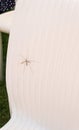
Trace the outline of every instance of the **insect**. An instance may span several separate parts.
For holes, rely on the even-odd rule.
[[[30,67],[31,72],[32,72],[31,63],[35,61],[31,60],[30,60],[21,56],[23,58],[21,59],[25,59],[19,63],[24,64],[25,64],[25,65]]]
[[[20,64],[24,64],[27,68],[29,66],[32,73],[32,71],[31,64],[34,63],[39,63],[37,61],[28,59],[23,57],[23,56],[20,57],[24,60],[21,60]]]
[[[31,61],[26,59],[20,63],[23,64],[25,63],[27,67],[30,63],[31,65]]]

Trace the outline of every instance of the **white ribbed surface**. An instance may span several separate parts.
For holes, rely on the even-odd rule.
[[[13,127],[7,128],[4,130],[12,130],[16,129],[21,130],[27,130],[27,122],[25,119],[31,118],[33,120],[37,123],[51,130],[79,130],[79,1],[77,0],[31,0],[27,1],[23,0],[19,0],[17,5],[16,14],[13,27],[10,38],[8,51],[7,70],[7,86],[9,97],[10,104],[12,113],[17,113],[20,117],[16,116],[14,123],[13,121],[13,126],[17,126],[19,127]],[[25,63],[21,64],[26,58],[31,62],[27,67]],[[32,128],[29,127],[28,130],[38,130],[38,127]],[[22,122],[25,124],[22,126]],[[19,117],[18,125],[17,122]]]

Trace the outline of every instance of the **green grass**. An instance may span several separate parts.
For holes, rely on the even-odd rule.
[[[9,35],[7,34],[2,34],[3,42],[3,58],[4,66],[3,64],[4,72],[4,81],[2,82],[0,82],[0,127],[2,127],[7,121],[8,123],[8,121],[10,118],[9,107],[8,102],[8,98],[6,89],[5,76],[6,60],[7,47],[8,39]]]

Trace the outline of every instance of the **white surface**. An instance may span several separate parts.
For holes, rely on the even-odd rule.
[[[43,126],[49,130],[79,130],[79,0],[73,0],[72,1],[66,0],[31,0],[27,1],[23,0],[19,0],[17,6],[16,10],[16,14],[13,27],[10,38],[8,50],[7,65],[7,87],[9,98],[10,106],[12,117],[9,123],[4,127],[1,130],[38,130],[39,127],[34,127],[30,124],[28,128],[27,121],[29,118],[34,121],[42,127]],[[25,58],[31,62],[28,65],[24,62]]]
[[[14,12],[15,11],[9,11],[9,12],[1,14],[0,15],[0,32],[3,32],[10,33],[10,31],[12,23]]]

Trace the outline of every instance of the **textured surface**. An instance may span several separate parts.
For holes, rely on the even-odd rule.
[[[2,45],[2,37],[0,32],[0,81],[4,80],[3,79],[3,65],[2,67],[3,61],[2,60],[3,56]]]
[[[2,83],[0,80],[0,127],[2,127],[5,123],[6,125],[6,121],[7,123],[10,118],[9,109],[8,110],[9,106],[8,108],[8,103],[6,90],[5,79]],[[2,73],[4,78],[3,79],[5,78],[5,73],[6,61],[6,57],[7,47],[8,39],[8,35],[2,33],[2,37],[3,41],[2,46],[3,44],[3,67],[2,65],[4,72]]]
[[[24,129],[25,130],[29,129],[30,130],[36,130],[40,127],[34,127],[30,124],[28,128],[27,121],[29,118],[34,121],[42,127],[43,126],[51,130],[79,130],[79,1],[77,0],[71,0],[73,1],[65,0],[31,0],[27,1],[23,0],[19,0],[17,5],[16,12],[13,29],[12,29],[10,38],[8,51],[7,68],[7,88],[9,97],[11,112],[13,113],[13,117],[7,125],[2,130],[9,130],[13,129],[17,130],[17,128],[20,130]]]
[[[2,127],[7,121],[8,123],[8,121],[10,118],[9,110],[7,98],[6,88],[4,83],[2,82],[0,82],[0,127]]]
[[[13,10],[15,6],[15,0],[0,0],[0,14],[5,12],[8,11]]]

